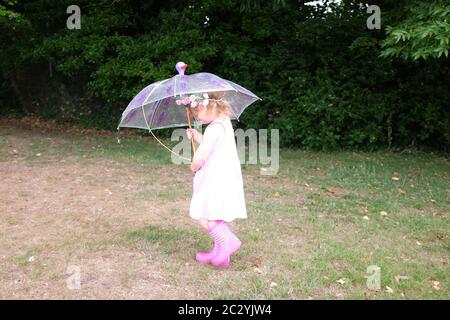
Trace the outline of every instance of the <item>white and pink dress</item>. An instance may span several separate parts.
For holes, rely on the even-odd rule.
[[[193,183],[193,194],[190,207],[190,217],[194,219],[221,220],[228,222],[238,218],[247,218],[242,176],[240,163],[236,147],[233,128],[229,117],[219,117],[210,123],[205,130],[202,141],[197,151],[204,154],[207,157],[201,169],[196,172]]]

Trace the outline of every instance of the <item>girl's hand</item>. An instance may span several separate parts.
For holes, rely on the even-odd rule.
[[[202,166],[203,165],[203,161],[197,161],[193,160],[191,164],[191,171],[194,172],[198,171]]]
[[[188,139],[191,140],[192,138],[193,137],[196,142],[200,143],[202,142],[202,134],[197,131],[197,130],[190,128],[189,127],[186,131]]]

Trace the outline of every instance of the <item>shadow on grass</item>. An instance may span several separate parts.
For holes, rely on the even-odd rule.
[[[160,251],[161,253],[169,255],[177,259],[185,259],[190,257],[200,250],[208,250],[212,243],[208,237],[199,230],[195,229],[191,230],[180,229],[175,227],[166,228],[156,225],[151,225],[145,228],[128,233],[128,238],[131,240],[140,240],[141,250],[146,251],[154,249],[154,248]]]

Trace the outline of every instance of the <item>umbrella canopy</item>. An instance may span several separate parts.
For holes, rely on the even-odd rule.
[[[219,91],[224,93],[223,97],[229,104],[231,108],[231,119],[238,119],[242,112],[251,104],[260,98],[248,90],[237,84],[228,80],[223,79],[216,75],[206,72],[189,75],[184,75],[184,70],[188,67],[184,63],[178,62],[177,67],[179,74],[171,78],[153,83],[146,87],[137,94],[129,104],[123,113],[118,128],[126,127],[146,129],[150,130],[163,128],[188,126],[190,121],[186,115],[185,105],[177,105],[176,100],[195,94],[200,95],[204,93],[218,92]],[[186,66],[179,68],[180,64]]]

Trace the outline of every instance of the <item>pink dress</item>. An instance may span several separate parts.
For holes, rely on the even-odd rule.
[[[203,152],[207,155],[206,160],[200,170],[195,173],[193,184],[193,194],[190,207],[190,217],[194,219],[221,220],[229,222],[237,218],[247,218],[242,176],[240,163],[236,147],[236,143],[234,137],[234,131],[229,117],[221,117],[216,119],[208,125],[204,133],[202,143],[196,152]]]

